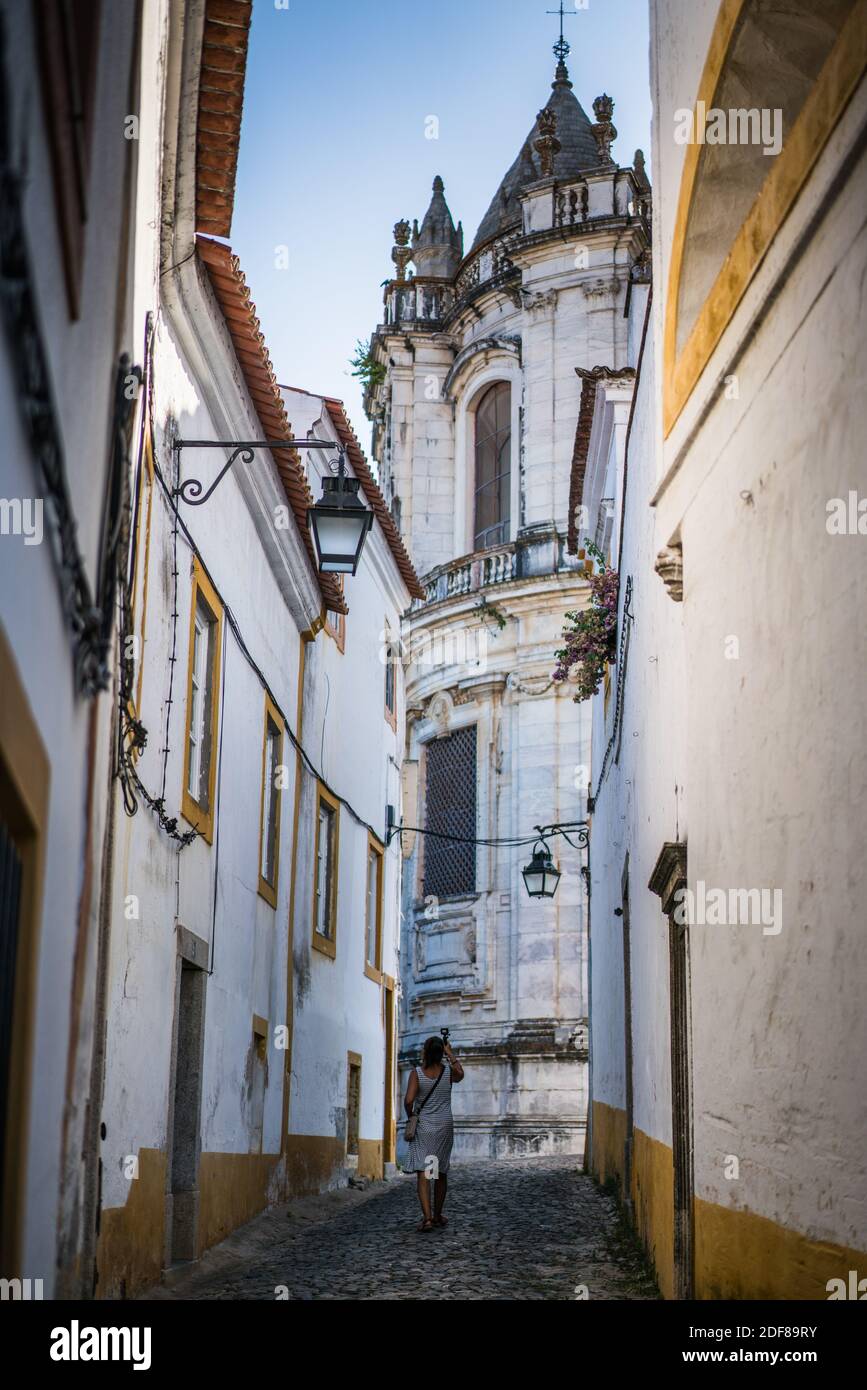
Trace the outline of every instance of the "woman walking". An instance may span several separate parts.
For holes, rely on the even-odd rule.
[[[453,1120],[451,1106],[451,1086],[464,1078],[463,1067],[454,1056],[448,1043],[435,1036],[427,1039],[423,1047],[422,1064],[411,1071],[404,1101],[410,1132],[413,1118],[416,1122],[415,1132],[409,1140],[409,1151],[406,1171],[417,1172],[417,1193],[424,1217],[418,1231],[425,1233],[447,1225],[447,1219],[442,1215],[447,1189],[447,1175],[453,1142]],[[434,1207],[432,1212],[428,1182],[432,1175],[435,1179]]]

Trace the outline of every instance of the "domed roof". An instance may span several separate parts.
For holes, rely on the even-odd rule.
[[[583,171],[595,169],[599,166],[598,148],[593,136],[590,121],[573,92],[565,63],[561,61],[558,65],[547,106],[553,109],[557,117],[556,136],[562,146],[554,158],[554,176],[559,179],[568,179]],[[479,227],[472,250],[498,233],[517,224],[520,219],[519,195],[528,184],[542,177],[540,159],[532,144],[540,133],[536,121],[516,159],[505,175]]]

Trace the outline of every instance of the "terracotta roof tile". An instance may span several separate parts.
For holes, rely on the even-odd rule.
[[[197,246],[236,349],[239,365],[265,437],[276,440],[292,438],[291,428],[251,297],[237,258],[228,246],[198,235]],[[307,509],[313,502],[297,453],[279,450],[274,455],[278,473],[317,578],[325,607],[332,611],[346,613],[347,606],[334,575],[318,573],[313,545],[306,519]]]
[[[423,599],[426,594],[417,576],[390,511],[345,413],[344,405],[339,399],[325,397],[325,403],[330,417],[352,467],[353,472],[360,481],[369,504],[381,526],[400,573],[413,597]]]
[[[230,235],[242,114],[248,40],[253,0],[207,0],[201,61],[197,133],[196,229],[224,238]]]

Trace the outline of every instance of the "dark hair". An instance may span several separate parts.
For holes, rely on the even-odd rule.
[[[441,1037],[435,1036],[431,1036],[424,1042],[423,1047],[422,1065],[426,1067],[439,1064],[441,1062],[444,1052],[444,1045]]]

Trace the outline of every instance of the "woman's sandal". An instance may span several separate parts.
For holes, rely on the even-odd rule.
[[[416,1229],[418,1233],[428,1233],[433,1230],[433,1221],[429,1219],[425,1219]]]
[[[441,1215],[434,1218],[433,1223],[436,1227],[445,1228],[448,1224],[448,1219]]]

